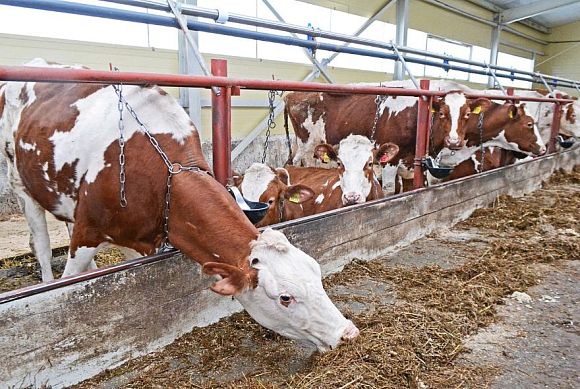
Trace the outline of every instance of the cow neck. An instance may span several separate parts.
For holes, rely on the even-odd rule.
[[[169,238],[172,245],[200,264],[208,262],[219,262],[229,264],[244,269],[249,269],[249,263],[247,259],[250,254],[250,242],[256,239],[258,235],[258,231],[250,222],[224,187],[208,175],[194,172],[184,172],[173,177],[172,189],[171,210],[169,222]]]
[[[445,132],[440,125],[440,121],[436,114],[432,113],[431,125],[430,148],[432,153],[434,157],[438,155],[444,148]]]

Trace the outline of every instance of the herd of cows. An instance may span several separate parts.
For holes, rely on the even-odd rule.
[[[68,224],[71,240],[64,276],[70,276],[96,267],[93,256],[106,246],[118,246],[128,259],[154,253],[164,243],[168,168],[135,119],[124,119],[124,165],[127,206],[120,204],[119,100],[112,85],[63,83],[11,82],[0,85],[0,150],[8,162],[8,178],[30,227],[30,245],[39,261],[44,282],[53,280],[51,265],[52,254],[46,225],[45,210]],[[292,339],[308,339],[324,352],[359,334],[357,328],[339,312],[323,290],[320,267],[315,260],[291,244],[282,233],[268,228],[261,233],[250,223],[227,190],[214,179],[202,153],[199,135],[186,113],[172,97],[156,86],[124,86],[123,94],[171,162],[194,168],[172,175],[168,227],[170,243],[201,265],[204,273],[216,277],[213,292],[236,297],[252,317],[262,325]],[[408,189],[413,173],[418,98],[391,95],[379,102],[376,134],[369,140],[377,110],[375,96],[296,92],[286,96],[286,112],[296,133],[295,165],[276,168],[256,163],[233,182],[247,199],[271,205],[260,226],[271,224],[379,198]],[[479,171],[481,143],[486,147],[484,170],[497,166],[497,148],[533,156],[545,154],[554,103],[498,103],[485,98],[469,99],[470,89],[448,81],[433,81],[430,89],[448,92],[434,102],[431,153],[444,163],[458,165],[452,178]],[[564,137],[580,136],[580,123],[575,119],[580,106],[577,101],[564,105],[560,129]],[[27,65],[65,67],[37,59]],[[407,82],[393,82],[384,86],[410,88]],[[527,97],[538,93],[525,91]]]

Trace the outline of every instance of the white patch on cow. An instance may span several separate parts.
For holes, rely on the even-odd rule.
[[[113,165],[110,163],[108,163],[104,166],[107,168],[111,167]]]
[[[319,264],[312,258],[289,243],[287,239],[281,232],[266,228],[257,239],[250,244],[251,253],[247,260],[259,259],[251,266],[258,270],[258,286],[236,296],[247,311],[258,323],[291,339],[306,339],[314,343],[320,351],[326,351],[337,346],[342,336],[359,333],[351,322],[345,319],[328,297],[323,288]],[[281,294],[292,296],[292,300],[287,307],[281,304],[280,299]]]
[[[88,183],[94,182],[99,173],[105,166],[105,152],[110,145],[118,139],[118,114],[116,95],[112,87],[106,87],[72,104],[79,112],[75,125],[71,130],[66,132],[57,131],[48,139],[54,144],[54,157],[55,171],[59,171],[67,164],[72,164],[77,161],[75,175],[77,189],[82,178]],[[140,119],[152,134],[171,134],[174,140],[181,143],[195,131],[189,120],[188,116],[174,101],[170,95],[161,95],[157,89],[142,88],[134,86],[125,86],[122,93],[126,99],[133,107]],[[126,119],[124,136],[127,143],[137,133],[141,133],[140,127],[134,119]],[[157,109],[150,109],[153,104]],[[127,113],[126,117],[131,118]]]
[[[325,194],[321,194],[316,198],[315,203],[317,204],[321,204],[323,201],[325,196],[323,195]]]
[[[19,147],[24,150],[27,151],[34,151],[36,148],[36,143],[31,144],[23,142],[21,139],[19,142]]]
[[[416,103],[418,99],[417,97],[403,96],[398,96],[395,98],[391,96],[388,96],[383,103],[382,102],[379,108],[380,110],[380,115],[382,115],[386,107],[388,109],[389,117],[393,115],[397,115],[404,110],[408,108],[413,107]]]
[[[323,94],[321,93],[319,93],[319,100],[322,101],[323,101]]]
[[[449,140],[453,143],[457,143],[459,140],[458,128],[460,117],[459,118],[460,112],[462,107],[466,104],[467,100],[463,93],[450,93],[445,96],[445,103],[449,108],[451,119],[451,127],[449,135]]]
[[[249,200],[255,202],[259,201],[260,197],[266,190],[268,186],[276,177],[276,175],[272,169],[266,165],[259,163],[254,163],[245,172],[241,187],[241,191],[244,197]]]
[[[315,166],[317,160],[313,157],[314,153],[314,148],[321,143],[326,143],[326,137],[324,115],[321,115],[317,121],[313,123],[313,109],[309,107],[307,119],[302,123],[302,127],[307,130],[309,134],[306,142],[304,142],[298,137],[296,138],[299,145],[298,150],[294,159],[294,164],[298,166],[301,161],[306,166]]]
[[[88,195],[88,191],[86,189],[84,192],[85,197],[86,196]]]
[[[46,162],[42,164],[43,176],[46,181],[50,181],[50,178],[48,174],[48,162]]]
[[[89,270],[93,261],[94,256],[100,249],[105,248],[109,245],[108,241],[100,244],[96,247],[90,247],[82,246],[77,248],[72,258],[69,250],[67,262],[62,276],[63,278],[69,276],[73,275]]]
[[[478,159],[476,153],[472,154],[471,159],[472,160],[474,165],[474,169],[477,171],[479,171],[479,167],[481,164],[479,159]]]
[[[47,186],[47,190],[50,192],[54,192],[54,190],[49,186]]]
[[[468,147],[464,145],[458,150],[452,150],[445,148],[438,154],[437,158],[440,164],[446,166],[455,166],[464,161],[469,159],[476,151],[481,148],[478,146],[474,146]]]
[[[414,178],[414,170],[412,167],[408,167],[403,161],[401,159],[398,165],[397,173],[402,179],[406,179],[409,180]]]
[[[54,210],[50,211],[55,215],[71,221],[74,221],[74,213],[77,203],[70,197],[64,194],[60,193],[58,199],[58,203]]]
[[[390,195],[395,194],[397,171],[399,166],[395,166],[389,163],[387,163],[382,170],[382,185],[383,191],[385,195]]]
[[[40,149],[37,149],[36,154],[38,155],[42,154],[41,153]]]
[[[485,142],[483,146],[496,146],[504,149],[509,150],[520,152],[527,154],[531,153],[524,151],[520,149],[518,144],[514,142],[510,142],[506,140],[505,134],[505,130],[502,130],[498,135],[489,141]],[[541,142],[541,137],[539,141]]]
[[[340,185],[344,196],[359,196],[358,202],[365,202],[370,192],[372,185],[371,181],[365,176],[364,171],[365,166],[373,157],[372,151],[374,147],[372,142],[367,138],[363,136],[351,134],[340,142],[338,156],[344,167],[344,171],[340,177]]]
[[[336,182],[332,185],[331,189],[334,190],[338,187],[340,186],[340,180]]]
[[[213,253],[213,255],[215,258],[219,258],[221,257],[217,254]]]
[[[322,188],[326,188],[328,185],[330,180],[327,180],[322,186]]]

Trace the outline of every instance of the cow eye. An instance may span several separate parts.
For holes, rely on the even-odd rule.
[[[279,298],[280,298],[280,303],[286,307],[288,307],[292,301],[292,296],[287,294],[281,294]]]
[[[444,113],[441,112],[440,114],[440,118],[442,118],[442,120],[445,116]]]
[[[259,259],[257,258],[253,258],[251,261],[251,265],[254,266],[258,264],[259,263]]]
[[[468,112],[465,114],[465,118],[469,118],[470,116],[470,112]]]
[[[371,162],[369,162],[368,165],[368,167],[372,167],[373,163]]]
[[[340,161],[337,161],[337,166],[340,167],[342,165]]]
[[[274,198],[270,198],[268,201],[268,204],[271,205],[274,203]]]
[[[533,122],[528,122],[527,125],[530,129],[531,128],[533,127]]]

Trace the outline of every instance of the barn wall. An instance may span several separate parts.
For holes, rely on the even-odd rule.
[[[578,64],[580,60],[580,22],[572,23],[552,29],[549,39],[552,43],[548,46],[546,57],[540,57],[538,62],[547,61],[540,65],[537,70],[543,73],[576,80],[580,80],[580,68]],[[577,96],[579,95],[578,91],[565,88],[558,88]]]
[[[242,308],[229,297],[221,297],[208,290],[211,278],[201,276],[198,265],[179,254],[169,258],[104,275],[89,280],[0,304],[0,387],[39,387],[43,385],[59,388],[90,377],[105,369],[114,367],[130,359],[167,345],[194,326],[207,325]],[[426,189],[353,207],[343,211],[333,211],[303,220],[284,223],[277,226],[298,247],[318,260],[325,275],[338,271],[354,258],[370,260],[395,250],[439,228],[449,227],[466,218],[476,209],[491,203],[498,195],[506,193],[519,196],[539,188],[542,181],[557,169],[571,169],[580,162],[580,148],[571,150]]]

